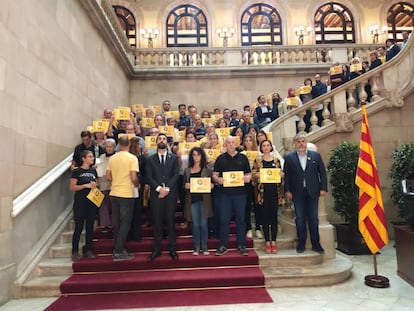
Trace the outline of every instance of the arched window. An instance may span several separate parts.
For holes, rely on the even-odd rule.
[[[282,45],[282,34],[281,19],[279,14],[275,8],[267,4],[261,3],[250,5],[243,13],[241,19],[241,26],[242,46],[265,45]]]
[[[355,43],[354,22],[351,12],[347,8],[340,4],[332,2],[332,3],[325,4],[318,8],[314,17],[315,27],[315,34],[316,44],[333,43]]]
[[[114,10],[123,29],[130,45],[136,47],[136,21],[134,16],[127,8],[120,6],[115,5],[114,7],[113,5]]]
[[[204,47],[208,46],[208,35],[207,20],[205,15],[201,9],[193,5],[186,4],[175,7],[168,15],[166,23],[167,39],[167,47]]]
[[[414,5],[406,2],[401,2],[395,4],[391,6],[387,13],[388,38],[392,38],[398,42],[402,41],[401,33],[404,31],[412,31],[414,24]]]

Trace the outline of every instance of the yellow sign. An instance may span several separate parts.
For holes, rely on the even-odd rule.
[[[204,149],[204,150],[206,154],[208,162],[209,161],[213,161],[211,160],[215,161],[220,154],[220,150],[218,149]]]
[[[260,168],[260,183],[281,183],[280,168]]]
[[[215,121],[216,122],[221,118],[223,118],[223,114],[216,114],[212,115],[212,117]]]
[[[223,172],[223,187],[237,187],[244,186],[244,181],[243,176],[244,178],[244,172],[242,171],[231,171],[227,172]]]
[[[132,133],[127,134],[125,133],[120,133],[119,135],[118,133],[118,138],[120,138],[124,136],[127,136],[130,141],[133,137],[136,137],[136,134]]]
[[[161,112],[161,106],[159,105],[155,105],[151,106],[151,107],[155,114],[160,114]]]
[[[333,75],[342,74],[342,66],[340,65],[336,65],[338,66],[334,66],[330,68],[330,75]]]
[[[129,107],[119,107],[114,110],[114,118],[117,120],[130,120],[131,116],[131,108]]]
[[[251,167],[258,156],[258,151],[242,151],[241,153],[245,155],[248,159],[250,165]]]
[[[163,133],[166,134],[167,137],[174,137],[174,127],[172,126],[159,126],[158,129],[159,129],[159,133]]]
[[[93,132],[107,132],[109,127],[109,120],[104,119],[102,120],[97,120],[93,121]]]
[[[156,140],[157,136],[145,136],[145,144],[146,148],[151,149],[156,149],[157,147],[157,145]]]
[[[190,193],[211,193],[211,178],[207,177],[204,177],[200,178],[190,178]]]
[[[172,117],[176,119],[177,120],[179,120],[179,111],[168,111],[166,112],[165,113],[165,118],[167,119]]]
[[[216,134],[220,137],[218,138],[223,138],[223,139],[229,136],[230,136],[230,134],[233,128],[232,127],[228,127],[226,128],[216,128],[215,130]]]
[[[271,132],[265,132],[266,134],[267,139],[273,143],[273,133]]]
[[[192,148],[197,146],[197,143],[195,142],[183,142],[179,144],[179,152],[183,155],[188,155],[190,151]]]
[[[202,122],[204,125],[205,126],[210,123],[214,124],[216,122],[215,118],[202,118],[202,120],[201,118]]]
[[[240,137],[236,135],[235,137],[234,135],[235,143],[236,147],[239,147],[241,143],[241,141]]]
[[[311,93],[312,87],[308,85],[303,85],[305,86],[301,86],[300,89],[300,94],[307,94]]]
[[[88,199],[92,202],[98,207],[100,207],[104,198],[104,194],[97,188],[92,188],[87,196]]]
[[[353,72],[362,71],[362,63],[357,63],[355,64],[351,64],[350,67],[350,72]]]
[[[183,130],[178,132],[178,137],[177,141],[180,143],[185,142],[186,134],[186,130]]]
[[[136,113],[143,113],[144,109],[144,108],[143,104],[136,104],[132,105],[132,111]]]
[[[298,103],[298,98],[296,97],[289,97],[291,98],[286,98],[286,105],[289,107],[297,107]]]
[[[141,122],[141,126],[144,128],[151,128],[155,127],[154,118],[142,118]]]

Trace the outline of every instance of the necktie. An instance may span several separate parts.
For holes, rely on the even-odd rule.
[[[164,155],[161,155],[161,164],[164,165],[165,164]]]

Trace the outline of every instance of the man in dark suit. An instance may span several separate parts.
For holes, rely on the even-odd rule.
[[[175,214],[177,201],[178,187],[177,187],[179,172],[179,165],[177,157],[173,154],[167,151],[167,136],[164,134],[158,134],[157,139],[157,152],[148,158],[146,164],[146,174],[147,182],[150,187],[150,202],[153,221],[154,241],[152,254],[146,259],[150,262],[161,255],[161,244],[163,232],[163,220],[166,223],[168,232],[168,246],[169,254],[173,260],[177,260],[178,256],[176,252]]]
[[[299,133],[295,136],[294,140],[296,151],[287,154],[285,158],[284,168],[285,180],[284,188],[287,199],[293,200],[296,217],[295,219],[298,239],[297,252],[302,254],[305,250],[305,246],[307,235],[307,230],[306,223],[308,223],[312,250],[321,254],[325,252],[320,243],[318,225],[318,204],[319,196],[325,196],[327,192],[327,178],[325,166],[320,154],[318,152],[307,150],[307,145],[306,134]]]
[[[386,61],[388,61],[395,57],[399,52],[400,51],[400,47],[396,44],[395,43],[394,39],[387,39],[385,44],[386,44],[387,49],[386,54]]]

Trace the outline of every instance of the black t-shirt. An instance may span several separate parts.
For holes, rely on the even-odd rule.
[[[75,147],[73,158],[73,161],[75,161],[77,167],[81,167],[82,163],[81,155],[83,151],[88,150],[92,152],[96,160],[100,155],[105,153],[105,149],[101,146],[94,143],[93,143],[88,147],[87,147],[82,143]],[[95,165],[95,160],[94,163]]]
[[[86,170],[80,167],[79,167],[72,171],[71,178],[77,179],[76,185],[80,185],[87,184],[93,181],[97,181],[97,173],[95,169],[91,168],[90,168]],[[77,199],[81,199],[86,198],[86,197],[90,191],[90,188],[86,188],[75,192],[75,200]]]
[[[240,153],[236,153],[236,155],[232,157],[226,152],[218,157],[215,163],[214,172],[218,172],[221,178],[223,172],[234,171],[243,171],[245,175],[251,172],[250,165],[248,159],[245,155]],[[241,186],[239,187],[223,187],[223,193],[230,195],[237,195],[246,193],[245,186]]]

